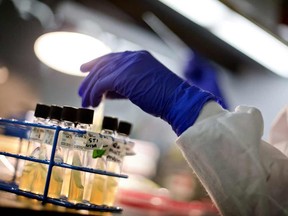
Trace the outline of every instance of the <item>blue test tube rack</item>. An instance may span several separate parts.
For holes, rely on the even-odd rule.
[[[29,130],[33,127],[38,127],[48,129],[55,130],[55,133],[53,141],[51,154],[50,156],[50,160],[42,160],[27,156],[0,151],[0,155],[3,155],[7,157],[12,157],[18,160],[26,160],[49,165],[48,166],[48,170],[43,195],[41,195],[19,189],[17,183],[15,182],[16,178],[17,162],[15,166],[15,171],[13,175],[12,181],[7,182],[0,179],[0,190],[10,192],[22,196],[29,198],[34,199],[41,201],[42,205],[49,203],[60,206],[78,210],[88,210],[102,212],[121,212],[123,209],[120,207],[114,206],[96,205],[89,203],[79,203],[75,204],[61,198],[57,199],[48,197],[48,193],[52,170],[53,166],[57,166],[70,169],[93,173],[102,175],[111,176],[122,178],[128,178],[128,175],[119,174],[102,170],[95,169],[84,167],[79,167],[64,163],[58,163],[54,162],[54,159],[59,132],[61,131],[68,131],[76,133],[81,133],[83,134],[87,132],[85,131],[75,129],[63,128],[59,126],[48,126],[30,122],[17,120],[18,119],[8,119],[0,118],[0,128],[10,127],[14,127],[18,129]],[[20,138],[19,143],[21,145],[23,137],[18,137]]]

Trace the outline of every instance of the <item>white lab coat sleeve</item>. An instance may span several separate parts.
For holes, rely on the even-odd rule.
[[[263,216],[267,215],[271,216],[288,215],[288,158],[278,150],[261,139],[263,132],[263,119],[259,110],[255,108],[242,106],[237,107],[234,112],[230,112],[221,108],[218,104],[210,101],[203,109],[194,125],[189,128],[178,138],[176,142],[183,154],[189,164],[199,178],[222,215],[233,216],[235,215],[240,216]]]

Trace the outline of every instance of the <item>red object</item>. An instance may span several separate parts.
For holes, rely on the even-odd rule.
[[[128,206],[144,209],[151,210],[155,210],[163,212],[176,212],[180,215],[184,213],[188,214],[194,211],[206,213],[212,213],[219,214],[219,212],[212,202],[210,200],[186,202],[174,200],[170,198],[170,197],[166,195],[147,193],[143,192],[124,189],[120,189],[119,191],[117,200],[119,204],[122,204]]]

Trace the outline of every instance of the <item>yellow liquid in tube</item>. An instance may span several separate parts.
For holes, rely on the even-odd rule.
[[[92,173],[86,173],[87,179],[85,186],[84,197],[83,195],[83,200],[86,201],[90,202],[96,205],[102,205],[103,203],[103,197],[105,182],[106,176]],[[101,101],[99,105],[94,109],[93,123],[91,127],[91,131],[93,132],[100,133],[101,131],[103,118],[104,114],[104,110],[105,96],[103,96]],[[99,158],[97,159],[91,159],[94,160],[93,164],[97,164],[98,168],[96,169],[104,170],[104,166],[105,164],[100,162]],[[94,167],[94,165],[91,166]]]
[[[65,198],[67,198],[69,193],[70,182],[71,174],[71,169],[65,168],[64,171],[64,177],[60,195],[60,197]]]
[[[119,180],[118,177],[107,176],[106,184],[105,185],[105,189],[104,204],[108,206],[113,206],[115,202],[116,194],[118,190],[118,184]],[[107,170],[110,172],[116,173],[120,173],[120,170],[119,163],[111,161],[109,161],[108,164]]]
[[[42,194],[44,193],[45,183],[46,185],[47,170],[48,166],[43,164],[37,164],[34,169],[34,179],[31,185],[31,192],[38,194]]]
[[[87,172],[85,177],[86,183],[85,181],[85,186],[83,194],[83,202],[86,203],[88,202],[89,203],[91,193],[93,180],[92,177],[93,176],[95,176],[91,173],[89,173]],[[90,175],[87,175],[88,174]]]
[[[25,160],[24,165],[22,173],[19,179],[19,189],[26,191],[30,191],[37,194],[43,194],[46,181],[47,171],[48,165],[43,164],[36,162]],[[38,159],[43,160],[47,159],[47,150],[45,146],[41,143],[45,134],[45,130],[41,129],[34,127],[36,128],[33,128],[30,135],[30,139],[34,139],[31,141],[29,141],[29,148],[31,152],[27,152],[27,154],[34,158]]]
[[[81,175],[83,175],[84,174],[80,171],[74,170],[71,171],[71,176],[70,183],[68,199],[70,202],[77,203],[82,202],[83,196],[84,187],[81,180]]]
[[[69,186],[68,201],[75,203],[82,202],[83,202],[84,189],[86,172],[83,171],[73,170],[71,172],[70,184]],[[73,151],[73,160],[72,165],[74,166],[81,167],[85,167],[87,166],[86,155],[87,151],[86,146],[87,137],[86,133],[82,134],[76,133],[74,138]],[[77,122],[76,129],[82,130],[87,132],[87,131],[91,130],[91,125],[93,121],[94,110],[82,108],[78,108],[77,113]]]
[[[93,174],[92,177],[92,187],[90,197],[90,203],[97,205],[103,205],[104,198],[105,192],[105,184],[107,176],[98,174]],[[96,168],[100,170],[105,170],[105,161],[104,161],[100,158],[97,159],[97,164]]]
[[[84,187],[83,182],[84,184],[84,179],[85,173],[81,171],[75,170],[71,170],[71,175],[69,189],[68,197],[68,201],[75,203],[83,202],[82,201],[83,197]],[[79,152],[74,152],[73,161],[72,165],[76,166],[80,166],[82,165],[80,156]]]
[[[124,144],[120,142],[115,142],[110,148],[107,157],[107,162],[106,160],[107,166],[107,171],[110,172],[120,174],[121,172],[122,162],[125,150],[125,148]],[[108,176],[106,181],[105,188],[106,194],[105,192],[104,201],[104,205],[111,206],[113,206],[115,202],[118,189],[119,178],[118,177]]]
[[[49,188],[48,192],[48,196],[52,198],[59,198],[62,189],[64,173],[64,169],[61,167],[54,166],[52,170],[52,174],[51,175]]]
[[[118,188],[118,181],[117,177],[113,177],[109,176],[106,181],[106,190],[104,198],[104,204],[108,206],[113,206],[115,202],[116,195]]]
[[[60,195],[61,193],[60,197],[65,198],[67,198],[68,197],[70,184],[71,172],[72,170],[68,168],[64,168],[63,173],[64,171],[64,177],[61,191]],[[66,163],[68,164],[72,164],[73,160],[73,152],[71,149],[68,153],[67,159]]]
[[[29,161],[29,163],[26,163],[20,181],[19,185],[19,189],[27,191],[30,191],[37,194],[43,194],[45,186],[47,174],[47,165]]]
[[[48,192],[48,196],[54,198],[60,198],[61,191],[63,183],[64,173],[64,168],[57,166],[53,166],[52,171],[52,175],[51,173],[49,188]],[[59,163],[62,162],[63,162],[62,152],[62,148],[58,148],[58,152],[57,150],[55,153],[54,161]]]
[[[30,191],[31,189],[31,183],[34,177],[30,174],[33,168],[33,164],[31,164],[35,162],[33,162],[28,163],[28,161],[24,161],[26,162],[24,166],[24,168],[22,172],[22,174],[20,178],[19,187],[19,189],[26,191]]]
[[[104,196],[105,192],[105,186],[106,176],[97,174],[95,174],[94,177],[92,187],[91,195],[90,199],[90,203],[97,205],[103,205]]]
[[[20,178],[19,189],[27,191],[30,191],[37,194],[43,194],[46,182],[47,175],[48,165],[36,162],[29,161],[25,161],[25,164],[23,170],[22,175]],[[47,159],[46,152],[46,148],[42,146],[36,148],[32,154],[35,158],[42,159]]]
[[[35,172],[37,168],[38,163],[29,161],[24,161],[26,162],[24,168],[22,172],[22,176],[20,178],[19,189],[26,191],[30,191],[31,190],[31,186],[34,178]]]

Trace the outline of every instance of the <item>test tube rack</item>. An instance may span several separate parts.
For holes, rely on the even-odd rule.
[[[6,181],[0,180],[0,190],[13,193],[22,196],[33,199],[39,200],[44,205],[48,203],[73,209],[80,210],[88,210],[102,212],[120,212],[123,210],[121,207],[115,206],[96,205],[89,203],[79,203],[75,204],[61,198],[57,199],[48,197],[48,193],[52,170],[53,166],[58,166],[63,168],[76,170],[98,174],[103,175],[116,177],[121,178],[128,178],[128,176],[123,174],[119,174],[103,170],[99,170],[86,167],[79,167],[64,163],[58,163],[54,162],[54,158],[58,139],[60,131],[69,131],[75,133],[79,133],[83,134],[87,131],[79,130],[75,129],[63,128],[59,126],[48,126],[15,119],[8,119],[0,118],[0,128],[11,127],[19,130],[28,131],[34,127],[38,127],[53,130],[55,130],[51,154],[49,160],[42,160],[31,157],[18,154],[0,151],[0,155],[16,158],[15,171],[12,180],[8,182]],[[49,165],[48,166],[47,175],[43,195],[30,192],[24,191],[18,188],[16,181],[16,175],[17,165],[19,160],[26,160]],[[23,137],[19,137],[19,142],[20,149]]]

